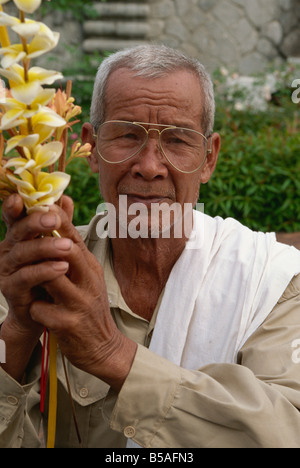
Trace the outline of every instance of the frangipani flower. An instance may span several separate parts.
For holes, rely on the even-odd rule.
[[[13,193],[17,192],[16,191],[16,188],[14,184],[8,179],[8,174],[9,174],[13,175],[11,171],[2,167],[2,160],[4,141],[2,133],[0,136],[0,200],[3,200]]]
[[[45,89],[35,101],[34,100],[29,110],[26,104],[25,104],[13,99],[7,99],[3,106],[8,110],[2,117],[0,130],[6,130],[14,128],[21,125],[26,125],[27,119],[31,119],[33,133],[37,133],[34,128],[40,125],[44,125],[51,128],[51,129],[64,126],[66,122],[58,115],[47,106],[42,106],[41,102],[48,101],[49,95],[53,95],[53,91],[52,93],[48,91],[44,93]]]
[[[17,147],[25,147],[29,149],[33,149],[34,147],[38,142],[40,137],[39,134],[32,134],[28,135],[17,135],[9,139],[7,143],[5,152],[6,154],[10,152],[12,150]]]
[[[58,172],[48,173],[39,171],[35,177],[29,170],[24,170],[20,175],[20,179],[13,175],[7,175],[8,179],[16,185],[19,193],[23,200],[28,214],[35,210],[44,211],[48,211],[49,205],[53,205],[58,200],[59,200],[70,181],[70,177],[67,173]]]
[[[22,197],[28,212],[37,209],[48,209],[48,205],[54,203],[59,199],[71,178],[63,172],[54,172],[55,165],[59,160],[59,166],[64,170],[65,162],[61,163],[66,157],[66,136],[71,124],[78,122],[73,120],[81,112],[81,108],[75,105],[70,93],[70,88],[65,92],[43,87],[43,85],[51,85],[58,79],[63,78],[61,73],[35,66],[30,67],[31,60],[49,51],[57,45],[59,38],[59,34],[53,31],[43,23],[25,18],[25,13],[32,13],[40,6],[41,0],[13,0],[20,12],[19,18],[3,13],[1,5],[10,0],[0,0],[0,39],[3,46],[0,50],[1,64],[0,74],[8,80],[10,89],[0,103],[2,111],[0,127],[0,131],[9,132],[10,138],[6,141],[5,155],[9,156],[13,152],[12,156],[1,163],[0,181],[3,181],[0,190],[8,185],[15,188]],[[72,147],[69,161],[77,157],[85,157],[90,154],[90,145],[82,145],[77,141]],[[19,43],[11,44],[3,33],[6,28],[11,28],[21,39]]]
[[[27,76],[27,80],[25,80],[24,73],[24,68],[18,64],[14,64],[8,69],[0,69],[0,74],[8,79],[12,87],[23,85],[27,82],[33,82],[37,81],[41,85],[45,84],[49,85],[53,84],[56,80],[64,78],[61,73],[54,70],[47,70],[43,68],[39,67],[33,67],[28,70]]]
[[[57,162],[61,155],[63,150],[63,143],[55,141],[44,145],[33,146],[31,152],[25,145],[23,149],[25,157],[12,158],[8,160],[4,167],[9,168],[15,167],[17,169],[13,172],[19,175],[25,170],[30,169],[31,172],[35,174],[43,168],[49,167]]]
[[[2,68],[8,68],[12,65],[21,61],[22,60],[27,59],[29,60],[38,57],[43,54],[55,48],[58,43],[59,39],[59,33],[53,33],[49,28],[45,27],[42,32],[40,32],[34,36],[31,42],[27,45],[27,49],[25,52],[23,44],[10,45],[7,47],[0,49],[0,54],[4,56],[1,61]]]

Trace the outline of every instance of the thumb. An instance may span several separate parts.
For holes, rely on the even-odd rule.
[[[74,205],[73,200],[69,197],[65,195],[63,195],[61,199],[61,208],[65,211],[70,222],[71,223],[72,223],[74,211]]]

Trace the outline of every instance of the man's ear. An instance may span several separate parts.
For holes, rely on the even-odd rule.
[[[81,136],[82,142],[83,144],[88,143],[91,145],[91,154],[87,159],[91,168],[92,172],[97,173],[99,172],[97,153],[95,142],[94,132],[93,127],[90,123],[84,123],[81,130]]]
[[[201,171],[200,178],[200,182],[203,184],[207,183],[210,179],[215,169],[217,162],[219,153],[221,146],[221,139],[219,133],[213,133],[209,139],[208,144],[208,150],[212,151],[208,152],[206,161]]]

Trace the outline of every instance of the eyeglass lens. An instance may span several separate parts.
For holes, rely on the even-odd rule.
[[[124,122],[106,122],[99,129],[97,144],[97,148],[100,155],[104,160],[113,163],[118,163],[126,161],[138,153],[148,141],[148,132],[157,131],[156,129],[150,129],[147,131],[143,126],[136,124]],[[192,172],[198,169],[202,164],[205,158],[207,142],[205,138],[199,133],[193,130],[178,128],[166,128],[159,132],[160,134],[160,143],[162,151],[171,164],[180,171],[188,172]]]

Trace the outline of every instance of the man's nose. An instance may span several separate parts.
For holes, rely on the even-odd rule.
[[[138,154],[132,169],[134,171],[134,175],[139,175],[148,180],[152,180],[158,177],[165,178],[168,174],[167,161],[163,154],[160,144],[159,136],[159,132],[154,129],[156,131],[149,131],[147,141],[145,145],[142,149]]]

